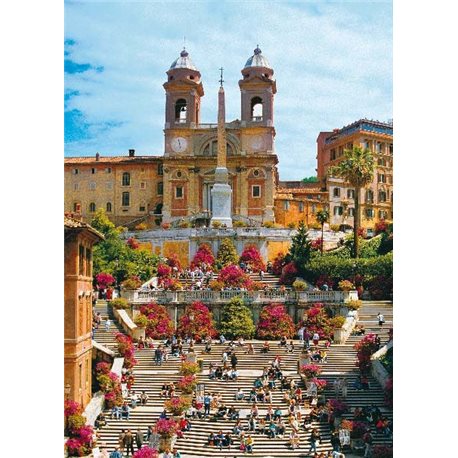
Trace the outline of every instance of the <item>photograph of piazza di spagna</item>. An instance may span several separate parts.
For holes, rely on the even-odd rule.
[[[165,1],[161,2],[66,2],[65,24],[64,291],[64,457],[120,458],[239,457],[389,458],[393,456],[393,212],[392,27],[392,3],[346,3]]]

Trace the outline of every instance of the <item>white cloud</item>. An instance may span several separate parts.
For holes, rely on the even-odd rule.
[[[181,49],[184,35],[191,58],[201,72],[206,95],[202,103],[202,122],[215,122],[219,67],[224,67],[228,119],[240,118],[240,95],[238,85],[240,71],[258,43],[274,68],[278,91],[275,101],[276,146],[281,179],[297,179],[313,174],[316,166],[316,137],[320,131],[342,126],[362,117],[385,120],[392,117],[391,51],[392,47],[391,3],[312,4],[293,2],[220,2],[185,2],[115,3],[66,3],[65,36],[76,41],[69,58],[80,64],[89,63],[94,67],[103,66],[104,72],[91,71],[66,76],[66,88],[80,91],[81,95],[69,99],[68,108],[81,110],[87,122],[101,127],[106,120],[120,123],[111,129],[97,130],[96,138],[66,145],[66,154],[120,154],[133,147],[141,154],[163,154],[164,90],[165,73]]]

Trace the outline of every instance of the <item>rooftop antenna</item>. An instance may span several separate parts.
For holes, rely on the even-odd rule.
[[[184,36],[183,39],[183,50],[187,49],[186,48],[186,36]]]
[[[224,70],[222,66],[219,70],[220,70],[220,78],[219,83],[220,81],[220,86],[223,87],[223,81],[224,83],[223,76],[223,70]]]

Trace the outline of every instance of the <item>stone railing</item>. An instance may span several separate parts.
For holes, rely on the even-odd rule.
[[[103,409],[104,405],[105,396],[100,390],[94,394],[91,400],[85,409],[83,414],[86,418],[86,424],[89,425],[94,426],[95,421],[98,416]],[[120,377],[121,377],[121,371],[124,362],[124,358],[115,358],[112,365],[111,371]]]
[[[347,316],[344,323],[340,329],[335,329],[333,333],[334,333],[334,343],[340,344],[344,344],[347,340],[354,328],[358,319],[358,315],[357,311],[350,311]]]
[[[382,387],[385,387],[387,381],[390,376],[389,374],[383,365],[379,360],[379,359],[386,354],[389,349],[393,347],[393,343],[394,342],[390,341],[371,356],[371,373],[373,377],[377,380]]]
[[[151,302],[156,302],[161,304],[176,303],[187,303],[195,301],[200,301],[204,303],[225,303],[230,301],[234,297],[238,296],[248,302],[255,303],[287,302],[310,303],[320,302],[329,303],[347,303],[358,298],[356,291],[298,291],[274,289],[254,291],[226,290],[218,291],[207,290],[153,291],[137,290],[133,292],[128,299],[131,304],[139,304]]]
[[[126,311],[121,309],[119,310],[113,309],[114,314],[116,318],[122,327],[126,334],[133,338],[131,339],[138,340],[140,337],[145,338],[145,328],[137,326],[132,320],[129,316]]]

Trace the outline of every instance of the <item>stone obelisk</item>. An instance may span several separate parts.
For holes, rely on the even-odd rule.
[[[217,138],[217,165],[215,171],[215,183],[211,191],[212,203],[212,214],[211,223],[218,222],[227,227],[232,227],[231,208],[232,194],[232,190],[228,182],[228,171],[226,165],[226,156],[227,150],[226,141],[225,118],[225,95],[223,85],[223,81],[222,68],[221,73],[220,86],[218,94],[218,115]]]

